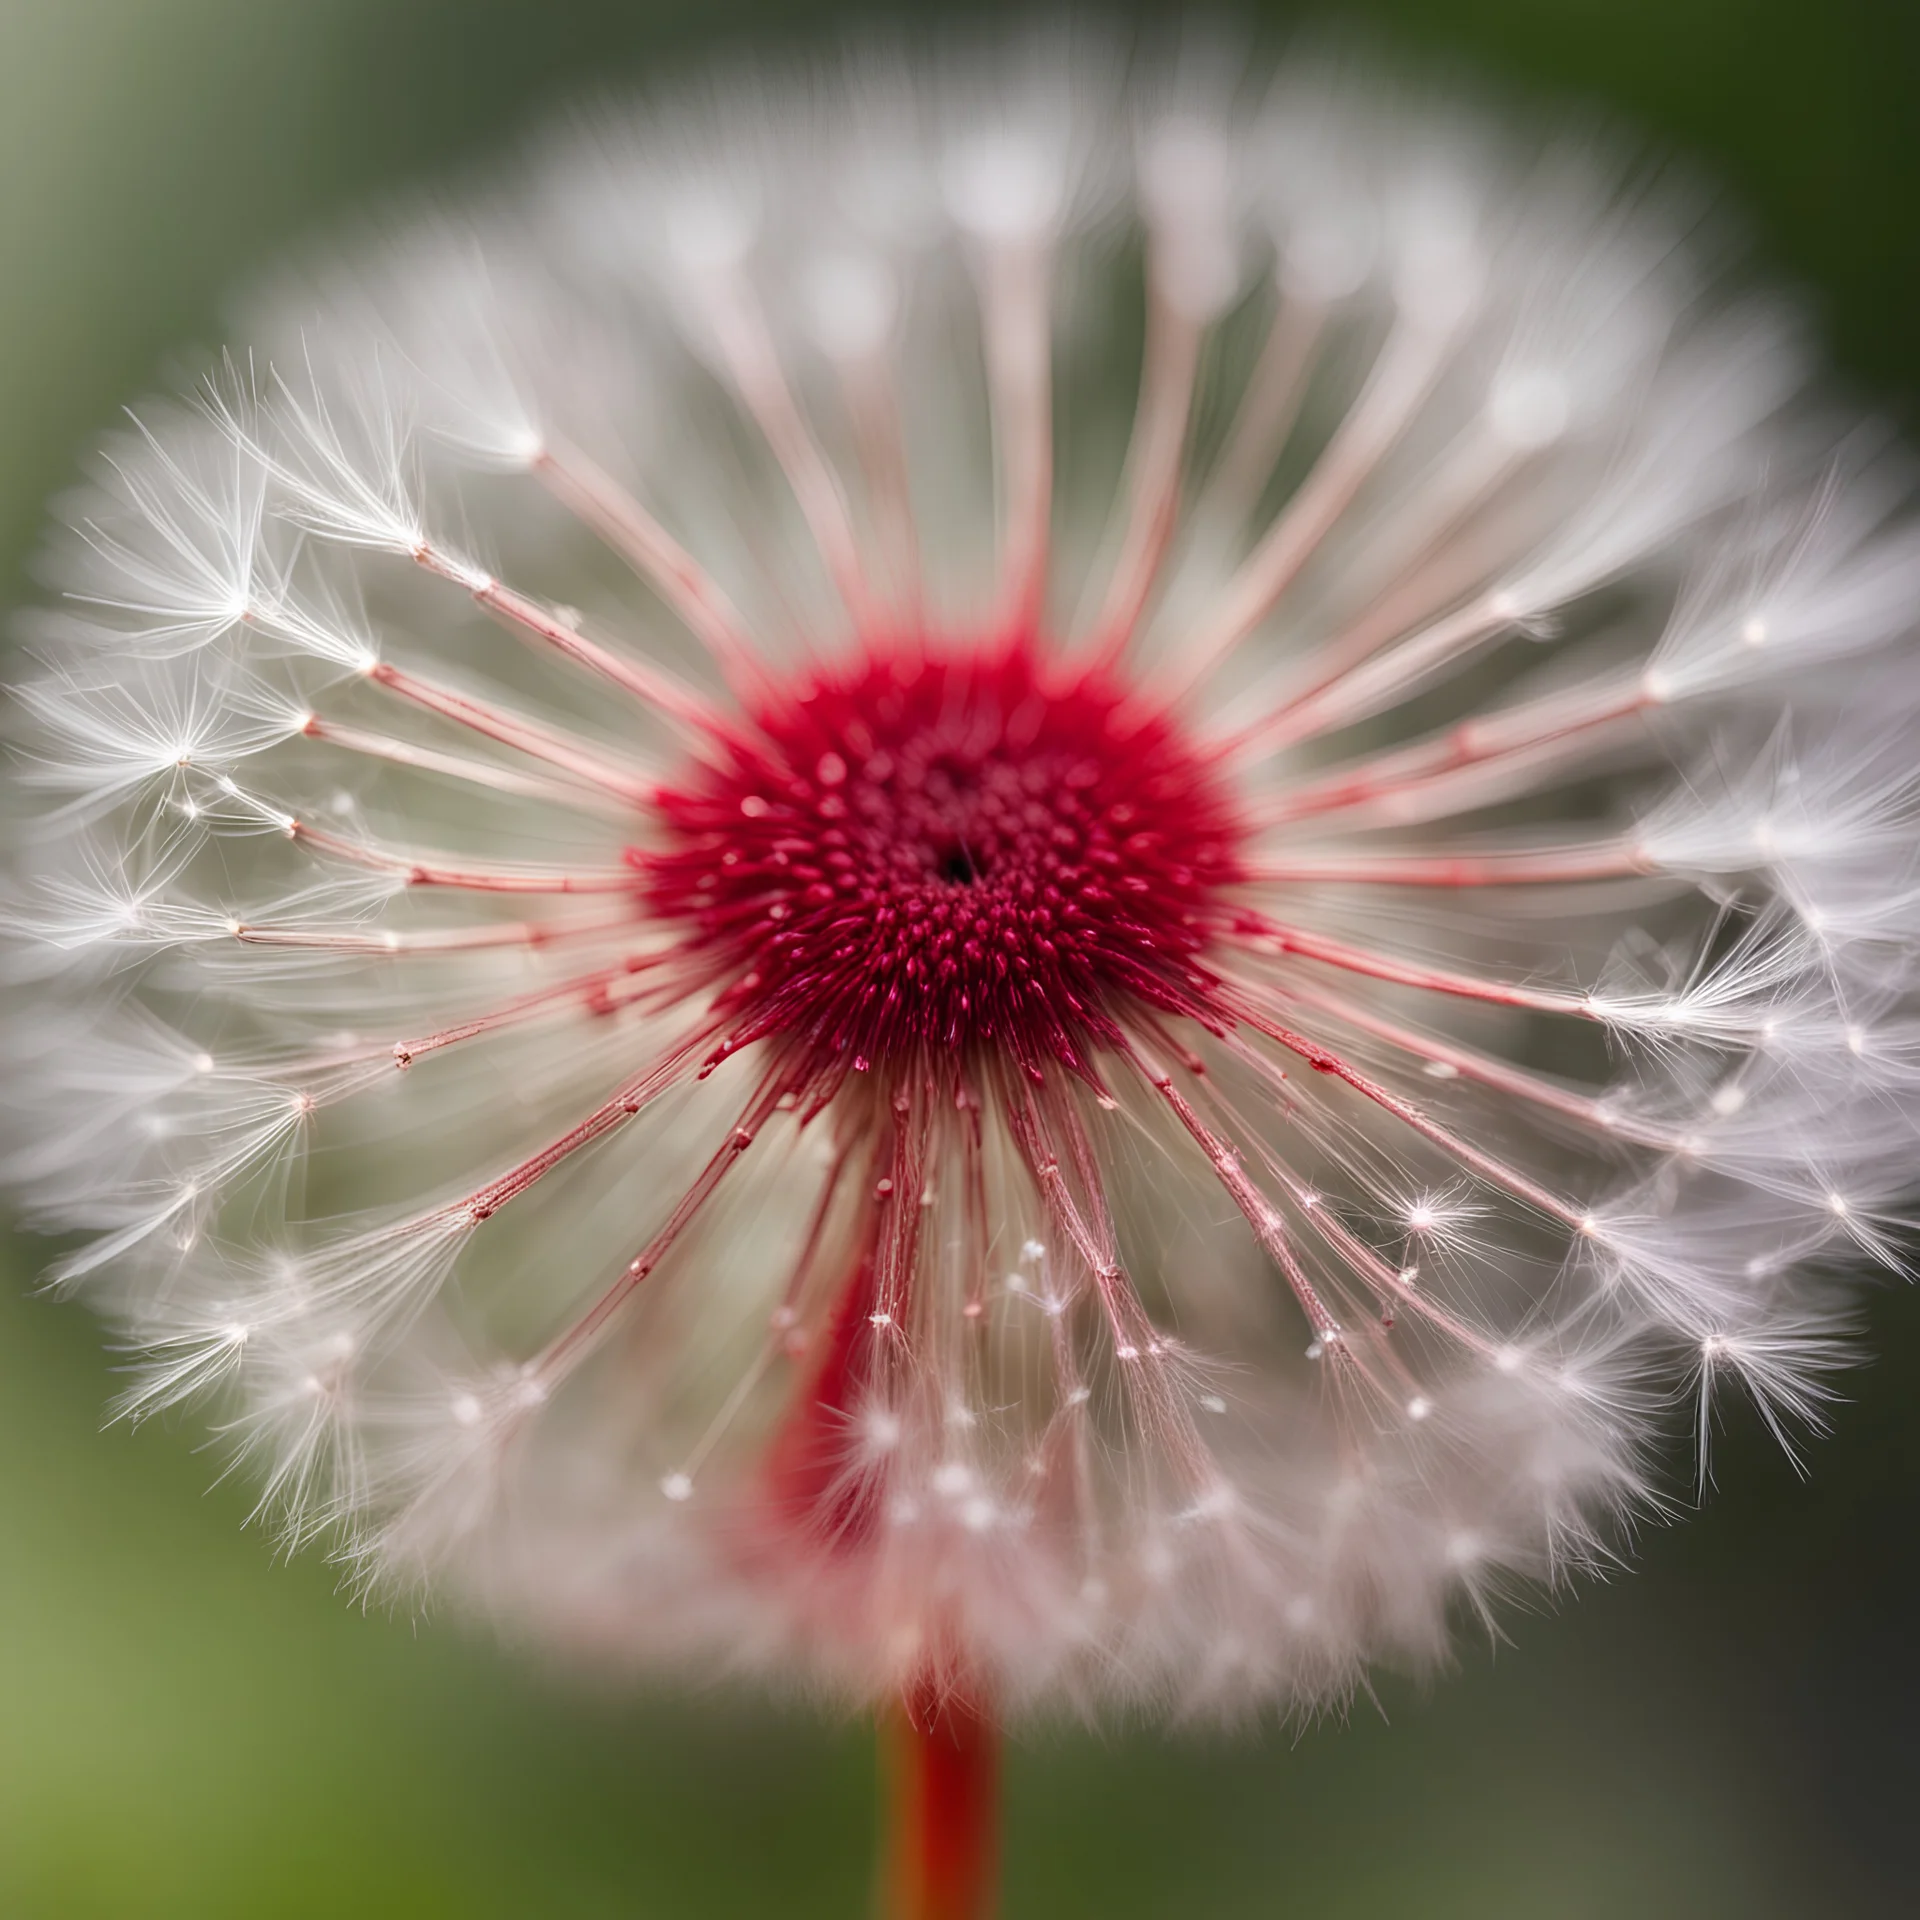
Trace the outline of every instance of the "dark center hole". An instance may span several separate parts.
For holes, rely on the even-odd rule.
[[[982,870],[966,847],[957,842],[942,851],[937,862],[937,871],[943,879],[954,884],[971,885],[981,878]]]

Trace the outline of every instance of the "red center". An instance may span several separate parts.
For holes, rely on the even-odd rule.
[[[653,912],[680,925],[736,1020],[722,1053],[766,1037],[787,1041],[817,1078],[896,1065],[933,1050],[971,1055],[990,1044],[1037,1078],[1049,1060],[1083,1072],[1129,1002],[1204,1018],[1211,977],[1195,960],[1225,916],[1219,890],[1236,877],[1236,821],[1224,791],[1169,716],[1140,714],[1122,684],[1048,669],[1027,645],[985,651],[873,651],[851,664],[821,668],[753,713],[752,745],[726,746],[722,765],[700,765],[660,798],[663,844],[633,853]]]

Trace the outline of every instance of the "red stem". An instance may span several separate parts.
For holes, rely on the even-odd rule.
[[[889,1715],[884,1730],[890,1788],[888,1848],[882,1910],[885,1920],[991,1920],[997,1910],[999,1730],[970,1698],[931,1678],[913,1686]]]

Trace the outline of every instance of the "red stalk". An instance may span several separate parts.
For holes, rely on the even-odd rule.
[[[883,1920],[991,1920],[997,1910],[999,1734],[995,1726],[969,1697],[930,1678],[912,1686],[886,1719],[883,1730],[889,1798],[882,1906]]]

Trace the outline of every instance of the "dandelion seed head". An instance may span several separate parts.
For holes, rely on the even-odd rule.
[[[733,83],[596,127],[535,157],[529,187],[289,285],[192,404],[145,407],[72,511],[17,728],[24,849],[10,866],[9,1179],[42,1226],[86,1236],[56,1267],[142,1349],[128,1417],[202,1400],[294,1545],[330,1538],[366,1591],[444,1590],[581,1656],[653,1669],[765,1667],[858,1697],[899,1690],[946,1647],[1005,1708],[1322,1706],[1379,1662],[1432,1663],[1454,1603],[1601,1562],[1640,1507],[1674,1390],[1746,1393],[1785,1442],[1817,1424],[1845,1328],[1845,1263],[1896,1262],[1915,1183],[1920,842],[1913,755],[1920,521],[1890,455],[1799,399],[1809,363],[1790,320],[1720,289],[1680,204],[1606,155],[1309,64],[1229,89],[1193,39],[1156,64],[1065,34],[977,57]],[[1137,364],[1095,375],[1090,309],[1139,312]]]

